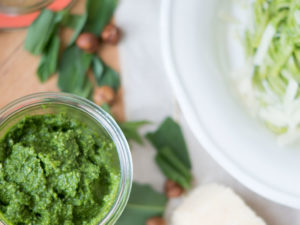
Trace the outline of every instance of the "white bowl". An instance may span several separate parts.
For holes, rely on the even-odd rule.
[[[222,46],[226,47],[225,41],[226,37],[226,27],[218,19],[219,9],[229,6],[232,1],[228,0],[163,0],[162,5],[161,31],[163,52],[166,69],[184,114],[191,128],[201,143],[214,159],[238,180],[249,188],[267,198],[282,204],[300,209],[300,147],[279,147],[276,142],[275,136],[266,129],[261,123],[250,116],[233,93],[232,88],[229,84],[227,64],[229,56],[220,54]]]

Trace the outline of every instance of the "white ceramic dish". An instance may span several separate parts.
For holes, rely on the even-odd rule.
[[[219,9],[227,9],[233,3],[229,0],[162,0],[162,7],[161,30],[163,52],[166,69],[184,114],[191,128],[201,143],[214,159],[238,180],[254,191],[269,199],[288,206],[300,209],[300,146],[283,148],[278,146],[274,137],[261,123],[250,116],[234,95],[228,80],[228,57],[226,47],[226,26],[218,19]]]

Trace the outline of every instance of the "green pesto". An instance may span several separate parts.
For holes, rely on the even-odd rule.
[[[118,191],[120,176],[120,171],[117,159],[115,147],[111,140],[104,135],[99,135],[78,120],[69,118],[66,114],[51,115],[53,114],[26,117],[13,126],[0,141],[0,219],[7,224],[20,225],[93,225],[100,221],[108,212],[115,200]]]

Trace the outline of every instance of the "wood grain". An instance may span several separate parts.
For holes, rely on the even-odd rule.
[[[0,50],[1,48],[0,57],[0,108],[4,106],[13,100],[26,95],[37,92],[50,91],[59,91],[56,85],[57,79],[57,75],[55,75],[49,79],[46,83],[41,84],[36,75],[36,72],[40,57],[31,55],[23,49],[23,45],[26,34],[26,29],[21,30],[5,31],[0,32]],[[99,56],[109,65],[119,72],[120,72],[118,50],[116,46],[106,45],[102,44],[98,52]],[[122,90],[120,90],[113,106],[112,110],[119,120],[124,120],[123,99]],[[78,0],[71,10],[73,13],[82,13],[84,10],[85,0]],[[66,29],[61,34],[64,46],[68,42],[73,31]]]

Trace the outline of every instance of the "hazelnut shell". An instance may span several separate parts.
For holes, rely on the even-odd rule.
[[[112,103],[115,97],[115,93],[113,89],[111,87],[107,86],[103,86],[96,89],[94,93],[94,101],[97,105],[101,105],[106,104],[104,103],[110,104]]]
[[[103,42],[114,45],[116,45],[119,41],[121,37],[121,33],[120,29],[116,26],[112,24],[108,24],[103,30],[101,34],[101,39],[102,37]]]
[[[79,35],[76,41],[76,45],[81,49],[89,53],[93,53],[97,51],[99,44],[99,42],[97,38],[94,34],[90,33],[83,33]]]

